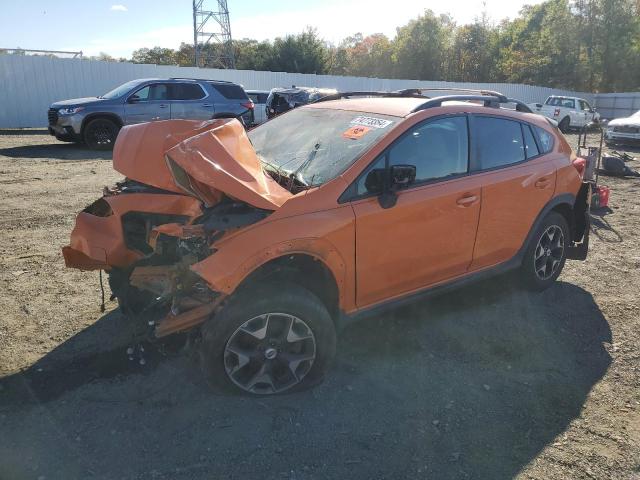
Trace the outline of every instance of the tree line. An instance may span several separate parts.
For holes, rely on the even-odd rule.
[[[483,13],[471,24],[457,25],[450,15],[436,15],[430,9],[398,29],[394,38],[379,34],[364,36],[358,33],[335,45],[325,42],[312,27],[297,35],[290,35],[270,41],[233,40],[236,68],[242,69],[409,79],[469,82],[496,82],[519,83],[593,92],[640,91],[640,0],[548,0],[540,4],[524,7],[516,18],[494,23]],[[183,43],[178,50],[158,47],[137,49],[132,56],[132,62],[193,66],[193,45]],[[218,46],[207,46],[210,54]]]

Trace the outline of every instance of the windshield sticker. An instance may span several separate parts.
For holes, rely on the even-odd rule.
[[[351,124],[359,125],[363,125],[366,127],[379,128],[383,128],[387,127],[393,123],[391,120],[385,120],[384,118],[366,117],[357,117],[351,120]]]
[[[353,119],[350,123],[353,124],[365,126],[375,128],[384,128],[393,123],[392,121],[373,117],[360,116]]]
[[[354,139],[358,139],[362,137],[372,129],[370,127],[357,125],[351,127],[341,134],[345,138]]]

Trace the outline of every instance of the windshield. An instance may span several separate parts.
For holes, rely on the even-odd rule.
[[[400,118],[392,116],[340,110],[312,108],[301,108],[289,112],[273,119],[249,132],[249,137],[258,156],[266,169],[277,174],[293,177],[304,185],[313,186],[327,182],[343,172],[350,165],[368,148],[374,144],[393,127]]]
[[[99,97],[99,98],[110,99],[114,99],[124,95],[137,86],[142,83],[140,80],[135,80],[123,84],[110,91]]]

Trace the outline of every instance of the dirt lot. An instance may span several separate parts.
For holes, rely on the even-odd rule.
[[[185,479],[198,478],[509,479],[640,479],[640,179],[604,179],[612,188],[611,210],[594,215],[592,250],[586,262],[569,262],[557,285],[542,294],[532,295],[513,288],[512,278],[504,277],[354,325],[341,336],[335,366],[324,383],[311,391],[273,398],[213,395],[203,382],[189,355],[146,348],[144,365],[128,360],[129,330],[112,302],[100,313],[98,274],[65,269],[59,248],[67,242],[76,212],[98,196],[102,187],[120,178],[111,168],[110,156],[57,142],[37,131],[0,133],[0,479]]]

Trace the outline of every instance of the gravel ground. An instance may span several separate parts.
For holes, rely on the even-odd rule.
[[[558,283],[542,294],[528,294],[513,288],[513,278],[503,277],[350,326],[340,338],[336,362],[326,381],[311,391],[271,398],[213,394],[203,382],[190,354],[174,349],[146,348],[144,365],[128,359],[129,329],[112,302],[100,313],[98,274],[65,269],[59,248],[67,242],[76,212],[100,195],[101,187],[120,178],[111,168],[109,153],[93,153],[80,146],[60,143],[39,131],[0,132],[0,380],[0,479],[192,479],[209,478],[316,479],[333,478],[368,479],[640,479],[640,179],[602,179],[612,188],[611,209],[595,214],[591,251],[587,262],[569,262]]]

